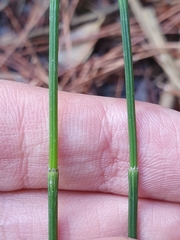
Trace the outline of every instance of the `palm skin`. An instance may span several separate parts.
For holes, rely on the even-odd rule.
[[[124,100],[60,92],[59,97],[59,170],[60,174],[59,187],[59,240],[88,240],[106,237],[127,236],[127,202],[128,186],[127,173],[129,165],[128,160],[128,146],[127,123],[126,104]],[[0,174],[0,223],[0,239],[6,240],[17,239],[47,239],[47,197],[48,143],[48,90],[40,88],[4,81],[0,81],[0,88]],[[172,110],[165,109],[155,105],[136,102],[139,169],[139,193],[138,240],[180,240],[180,160],[180,126],[179,122],[180,114]]]

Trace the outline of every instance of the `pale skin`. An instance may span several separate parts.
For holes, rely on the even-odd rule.
[[[125,100],[90,96],[60,92],[59,97],[59,169],[60,173],[59,190],[59,240],[91,240],[95,239],[108,240],[115,240],[126,239],[120,237],[127,237],[127,206],[128,184],[127,180],[128,162],[128,146],[127,123],[126,104]],[[0,211],[0,239],[6,240],[19,239],[34,240],[47,239],[47,197],[48,143],[48,90],[32,86],[4,81],[0,81],[0,88]],[[136,102],[139,169],[139,197],[138,240],[180,240],[180,234],[180,113],[151,104]]]

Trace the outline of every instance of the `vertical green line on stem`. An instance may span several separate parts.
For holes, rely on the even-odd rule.
[[[58,30],[59,22],[59,0],[50,0],[49,19],[49,159],[48,182],[48,239],[51,240],[58,240],[58,179],[59,175],[58,168],[58,44],[59,28]]]
[[[128,126],[129,144],[130,166],[128,174],[129,186],[129,194],[128,217],[128,237],[137,238],[137,221],[138,199],[138,176],[137,153],[137,148],[136,125],[135,109],[134,92],[134,75],[133,71],[132,52],[131,44],[130,29],[129,19],[128,6],[128,0],[118,0],[120,13],[121,28],[122,34],[122,39],[124,58],[125,71],[126,87],[127,109],[128,115]]]

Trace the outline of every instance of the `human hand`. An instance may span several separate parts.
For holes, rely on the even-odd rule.
[[[127,203],[128,187],[127,172],[129,167],[126,105],[125,100],[82,95],[60,92],[59,97],[59,170],[60,174],[59,187],[59,240],[85,240],[116,236],[127,236]],[[10,82],[2,81],[0,85],[0,185],[0,239],[4,240],[25,239],[36,240],[47,239],[47,192],[48,148],[48,90]],[[180,240],[180,163],[179,159],[180,153],[180,113],[150,104],[136,102],[139,164],[139,191],[138,240]]]

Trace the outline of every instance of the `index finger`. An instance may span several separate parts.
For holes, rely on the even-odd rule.
[[[80,95],[76,94],[59,92],[59,161],[60,181],[59,188],[67,190],[90,191],[110,192],[121,195],[128,195],[127,173],[129,164],[128,161],[128,144],[127,125],[126,104],[124,100]],[[48,91],[45,89],[7,82],[2,82],[0,88],[0,97],[1,101],[0,110],[0,128],[1,132],[0,141],[0,191],[6,191],[15,190],[25,188],[46,188],[47,184],[48,142]],[[159,199],[179,202],[180,196],[179,188],[180,188],[179,134],[180,130],[179,119],[179,113],[150,104],[144,103],[136,103],[138,143],[139,174],[139,196],[145,198]]]

